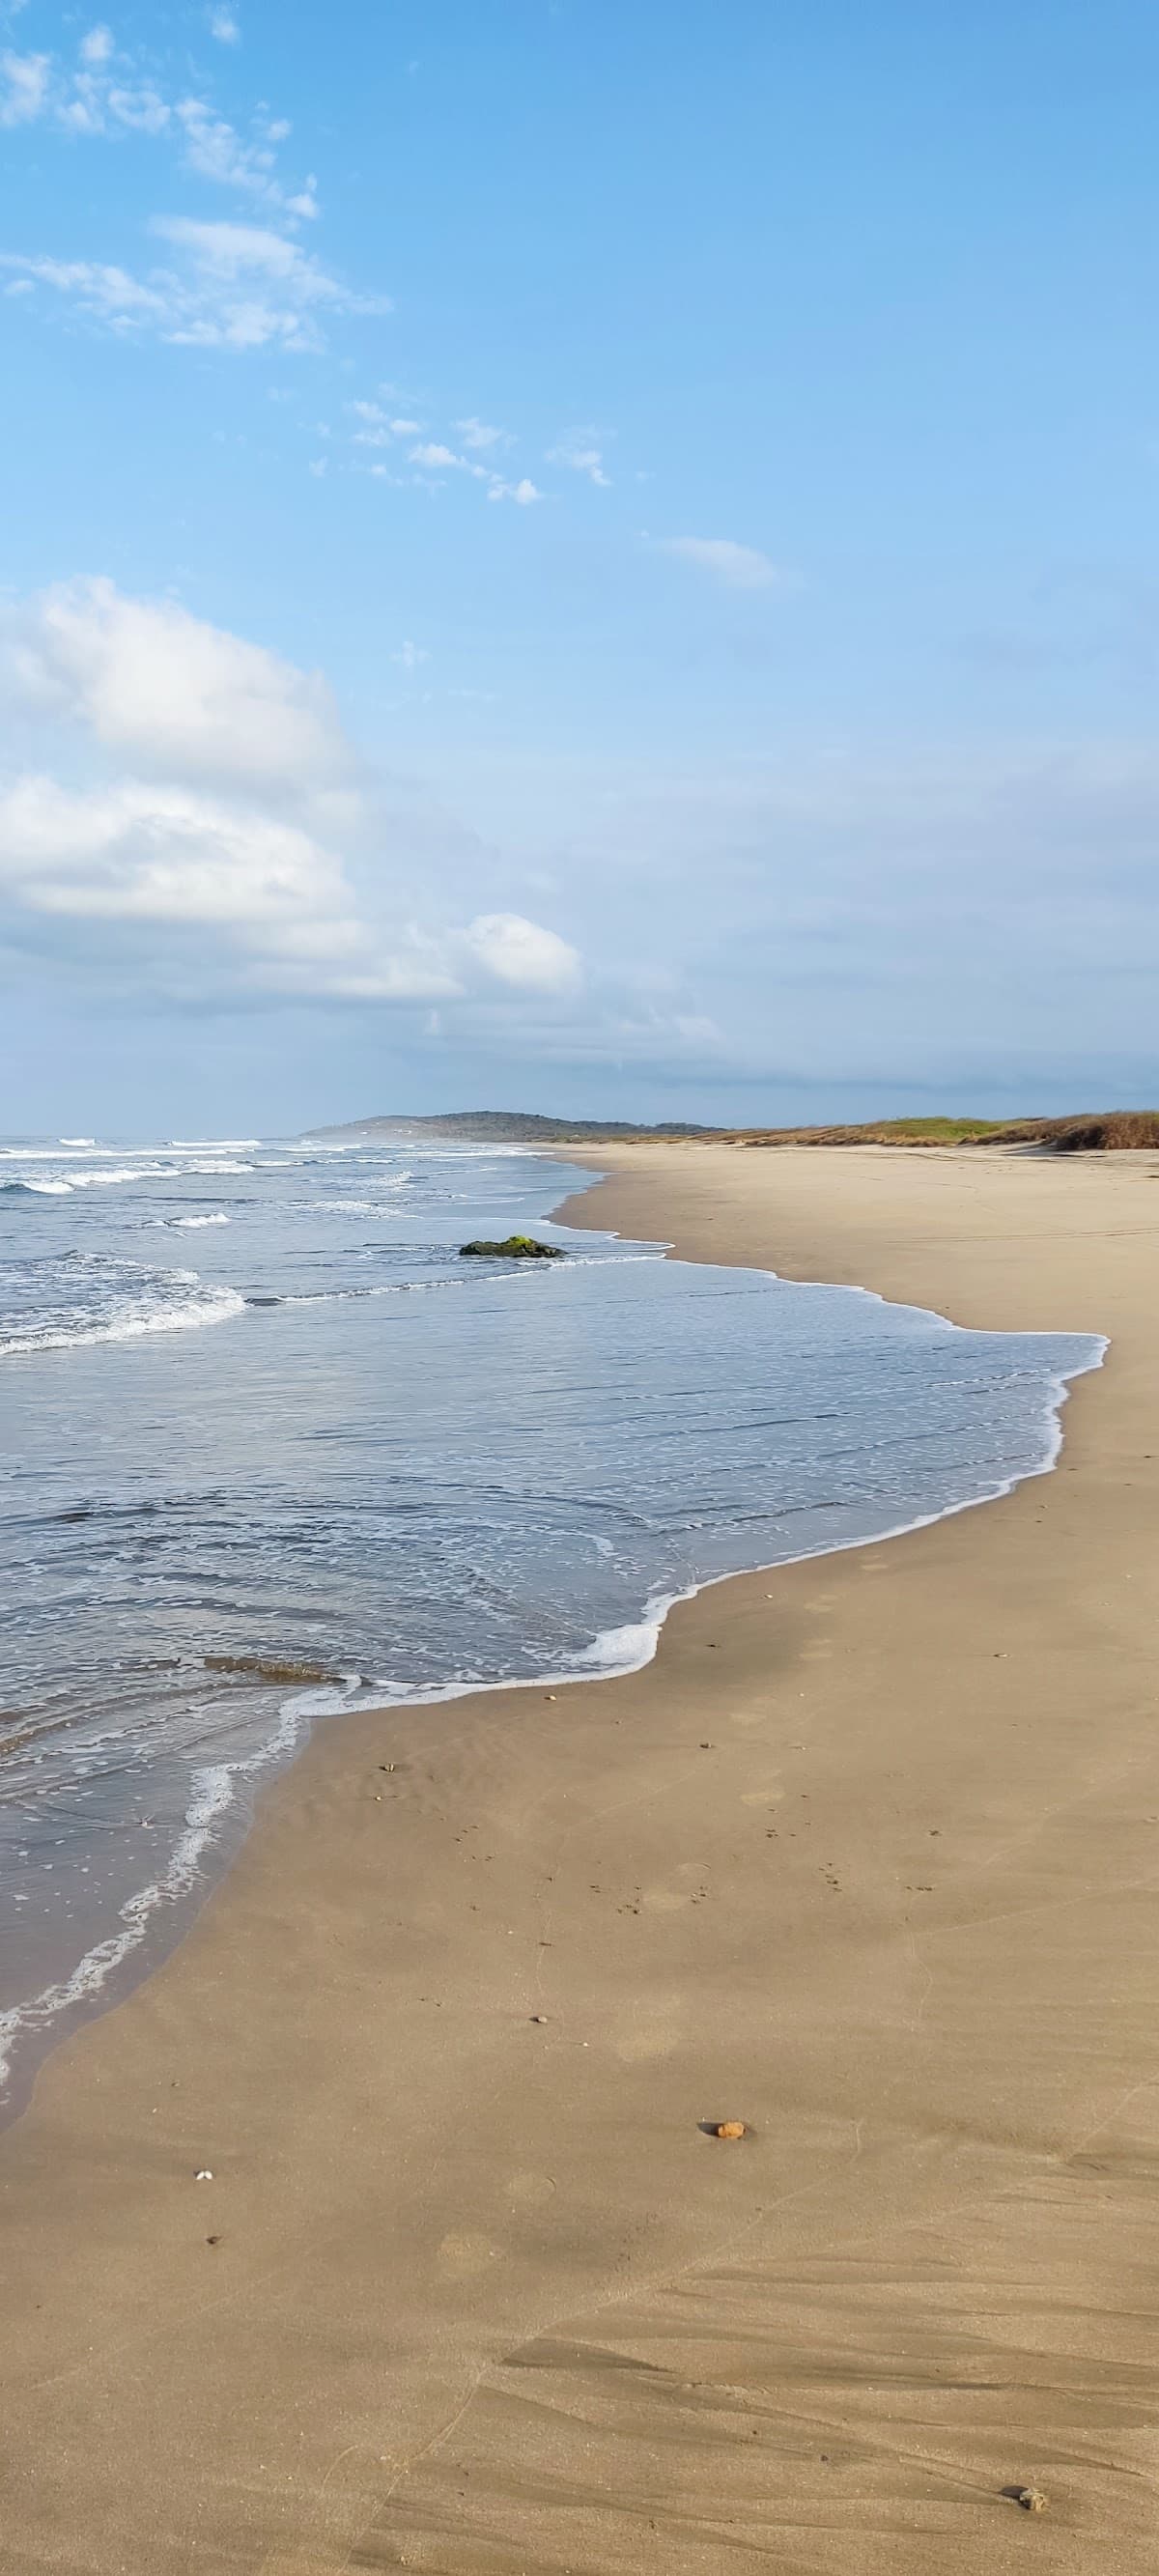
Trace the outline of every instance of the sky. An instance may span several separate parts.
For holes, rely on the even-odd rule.
[[[490,1106],[733,1124],[945,1111],[1040,1112],[1159,1100],[1155,983],[1159,889],[1159,361],[1154,324],[1159,15],[1142,0],[607,0],[211,0],[113,11],[0,0],[0,721],[0,1129],[272,1133],[368,1113]]]

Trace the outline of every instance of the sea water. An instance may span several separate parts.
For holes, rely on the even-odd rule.
[[[414,1701],[416,1728],[438,1724],[428,1705],[455,1691],[619,1672],[647,1659],[667,1606],[710,1579],[876,1538],[996,1495],[1052,1463],[1066,1380],[1098,1364],[1104,1345],[1088,1336],[977,1333],[860,1292],[663,1259],[663,1247],[553,1227],[547,1211],[594,1176],[529,1151],[225,1139],[129,1147],[74,1137],[0,1146],[0,2099],[9,2101],[52,2035],[120,1990],[152,1946],[175,1934],[245,1825],[255,1789],[318,1722],[349,1706]],[[461,1260],[461,1241],[530,1230],[567,1248],[566,1260],[526,1265]]]

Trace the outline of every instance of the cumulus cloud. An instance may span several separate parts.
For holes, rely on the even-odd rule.
[[[512,484],[496,479],[492,480],[488,494],[489,500],[498,502],[510,500],[520,507],[530,506],[542,500],[545,496],[528,477],[523,477],[518,483]]]
[[[235,14],[227,7],[217,7],[211,13],[209,21],[210,33],[217,42],[229,46],[236,46],[240,41],[240,27]]]
[[[332,929],[348,908],[340,864],[302,830],[280,819],[223,803],[182,788],[131,781],[75,793],[43,775],[21,777],[0,799],[0,874],[38,909],[84,916],[227,925],[258,933],[273,925],[315,918]]]
[[[151,334],[176,345],[211,347],[237,352],[274,347],[294,353],[323,346],[323,318],[338,314],[380,314],[390,309],[388,299],[357,295],[285,235],[255,225],[157,216],[149,228],[175,254],[176,266],[154,267],[139,277],[114,264],[0,253],[0,268],[65,298],[92,321],[118,335]]]
[[[127,598],[106,578],[60,584],[39,595],[17,624],[10,667],[27,703],[85,729],[106,749],[127,754],[154,773],[267,785],[320,785],[351,775],[354,764],[330,690],[320,675],[303,672],[266,649],[197,618],[176,603]]]
[[[578,982],[580,957],[556,932],[515,912],[474,909],[462,893],[491,891],[492,874],[480,845],[459,834],[456,863],[443,885],[429,863],[430,833],[409,844],[384,792],[347,738],[325,680],[171,602],[127,598],[106,578],[59,584],[10,618],[0,676],[9,702],[57,752],[0,782],[0,928],[18,945],[21,920],[101,925],[103,968],[119,936],[130,973],[160,989],[195,978],[202,987],[366,1003],[432,1000],[485,1008],[488,994],[549,1009]],[[409,641],[397,657],[410,669],[427,657]]]
[[[513,913],[496,913],[477,916],[468,927],[464,940],[477,959],[497,981],[518,990],[539,994],[562,993],[572,990],[580,979],[581,961],[577,951],[552,931]]]
[[[709,574],[726,587],[743,590],[782,589],[791,585],[787,573],[761,551],[730,539],[686,537],[651,540],[659,550],[687,561]]]
[[[459,470],[483,475],[485,469],[470,466],[466,459],[456,453],[443,443],[427,441],[415,446],[410,452],[410,461],[428,470]]]

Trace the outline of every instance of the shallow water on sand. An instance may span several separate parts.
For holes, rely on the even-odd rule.
[[[0,1150],[0,1560],[5,1638],[0,1734],[0,2059],[22,2076],[51,2033],[115,1989],[149,1942],[179,1923],[245,1822],[254,1788],[324,1715],[355,1705],[625,1669],[646,1658],[667,1605],[711,1578],[867,1540],[996,1494],[1053,1459],[1063,1380],[1098,1364],[1103,1345],[1086,1335],[981,1335],[862,1293],[662,1260],[660,1248],[551,1227],[544,1212],[592,1175],[529,1152],[225,1140],[151,1146],[16,1143]],[[528,1266],[460,1262],[460,1241],[530,1229],[568,1247],[568,1260]]]

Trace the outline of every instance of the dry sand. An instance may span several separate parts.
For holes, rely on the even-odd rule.
[[[1159,1639],[1158,1173],[1150,1157],[1062,1165],[986,1154],[768,1153],[691,1148],[625,1149],[576,1219],[671,1238],[689,1254],[868,1284],[981,1325],[1109,1330],[1112,1359],[1072,1397],[1061,1469],[1005,1500],[897,1541],[716,1588],[671,1616],[656,1663],[633,1679],[334,1724],[268,1795],[245,1852],[175,1957],[124,2004],[58,2050],[0,2149],[3,2292],[0,2562],[7,2576],[304,2576],[407,2567],[453,2576],[699,2576],[754,2567],[872,2576],[1155,2571],[1157,2510]],[[999,2491],[1032,2480],[1050,2509],[1026,2516]],[[735,2114],[753,2134],[723,2146],[697,2124]]]

